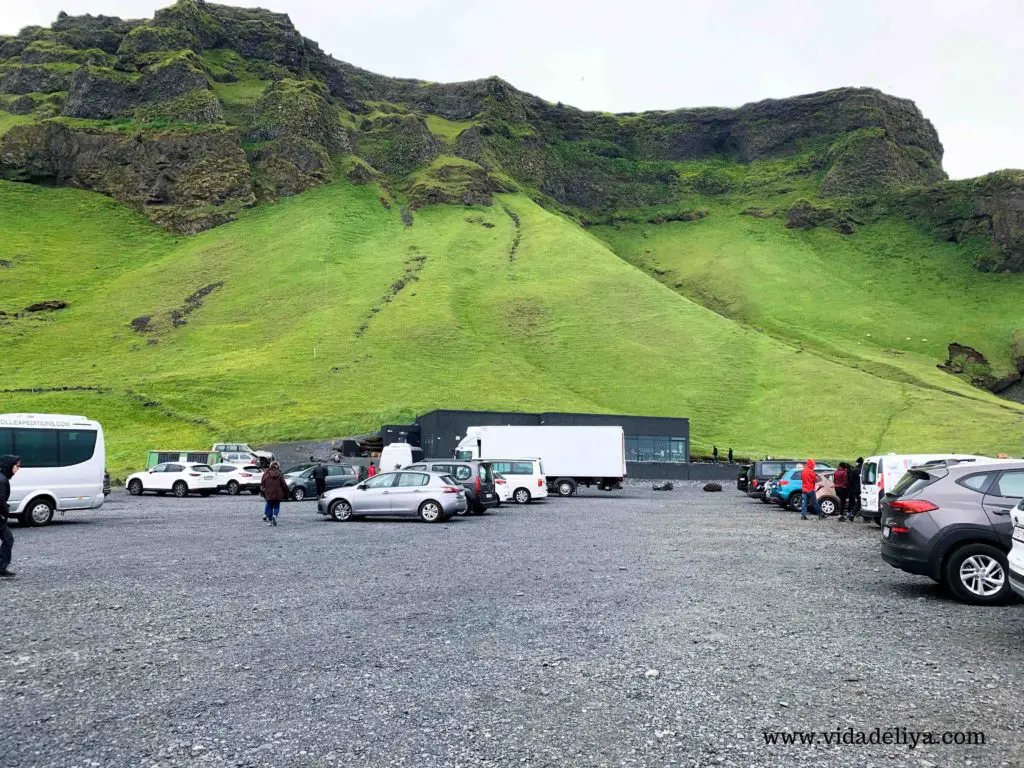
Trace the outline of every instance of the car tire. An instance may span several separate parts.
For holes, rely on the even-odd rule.
[[[341,499],[331,503],[329,507],[329,516],[336,522],[344,522],[352,519],[352,507],[346,500]]]
[[[1008,562],[1005,553],[990,544],[975,543],[963,546],[956,550],[949,556],[944,569],[945,584],[958,600],[975,605],[995,605],[1005,602],[1010,594]]]
[[[438,502],[431,500],[427,500],[421,504],[418,511],[420,517],[423,522],[430,523],[440,522],[443,518],[443,510],[441,506]]]
[[[298,486],[293,489],[292,494],[292,499],[295,501],[304,501],[306,494],[305,490],[302,486]]]
[[[785,507],[795,512],[800,512],[802,504],[802,493],[792,492],[788,498]]]
[[[48,525],[52,520],[55,511],[53,503],[45,498],[34,499],[26,508],[20,520],[24,525],[34,527],[40,527]]]
[[[172,487],[173,494],[178,498],[184,498],[188,496],[189,490],[187,484],[183,481],[176,481]]]
[[[143,483],[138,479],[133,479],[128,483],[127,490],[130,495],[135,496],[141,496],[144,491]]]
[[[576,485],[570,480],[566,479],[562,479],[556,482],[556,494],[561,497],[570,497],[576,493]]]
[[[230,480],[226,487],[228,494],[234,496],[240,494],[240,486],[238,482],[234,480]]]
[[[513,498],[516,503],[522,505],[530,503],[532,497],[528,489],[524,488],[519,488],[513,493]]]
[[[833,516],[839,511],[839,502],[838,498],[829,496],[819,500],[819,505],[822,511],[825,516]]]

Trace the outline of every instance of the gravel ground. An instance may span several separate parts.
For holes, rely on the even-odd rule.
[[[309,502],[285,504],[279,528],[263,527],[254,497],[193,499],[112,496],[105,508],[41,529],[15,529],[17,580],[0,583],[0,696],[6,721],[0,734],[0,766],[36,766],[836,766],[1023,765],[1024,607],[972,608],[951,601],[931,582],[901,574],[879,560],[877,528],[866,524],[809,521],[730,492],[708,495],[688,486],[666,494],[630,485],[623,491],[548,502],[434,526],[412,521],[326,522]],[[877,729],[985,731],[986,746],[765,746],[763,730]]]

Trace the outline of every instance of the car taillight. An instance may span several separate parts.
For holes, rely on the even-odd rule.
[[[892,526],[890,529],[890,533],[897,534],[905,534],[910,532],[910,529],[905,527],[899,526]]]
[[[476,492],[479,493],[481,489],[481,484],[480,477],[478,476],[476,477],[475,478],[475,484],[474,482]]]
[[[240,473],[240,476],[249,478],[250,477],[254,476],[253,475],[248,473]]]
[[[897,500],[890,503],[891,509],[908,514],[930,512],[940,508],[929,501],[921,500],[907,500],[905,501]]]
[[[458,493],[461,489],[457,487],[447,486],[443,488],[443,493],[448,494]]]
[[[783,480],[779,481],[779,483],[780,486],[787,486],[789,485],[789,481],[787,480]]]
[[[506,484],[506,481],[503,479],[499,479],[495,481],[498,484]]]
[[[537,480],[537,487],[543,487],[543,480],[539,478]]]

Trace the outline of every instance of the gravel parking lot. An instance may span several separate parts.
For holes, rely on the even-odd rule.
[[[808,521],[735,493],[707,494],[691,487],[660,494],[635,485],[622,491],[510,508],[434,526],[412,521],[326,522],[310,502],[285,504],[279,528],[264,527],[258,498],[131,498],[116,492],[100,512],[76,515],[43,530],[14,527],[16,580],[0,584],[3,649],[0,653],[0,765],[6,766],[686,766],[1016,766],[1024,764],[1024,605],[991,609],[960,606],[927,581],[901,574],[880,561],[874,526]],[[765,746],[764,730],[839,730],[984,731],[985,746],[857,745]]]

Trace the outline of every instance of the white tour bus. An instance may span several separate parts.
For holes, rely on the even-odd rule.
[[[45,414],[0,414],[0,455],[17,455],[21,457],[21,469],[11,482],[11,496],[8,503],[10,517],[17,517],[23,524],[41,526],[50,523],[55,511],[98,509],[104,502],[105,445],[102,427],[99,423],[80,416]]]

